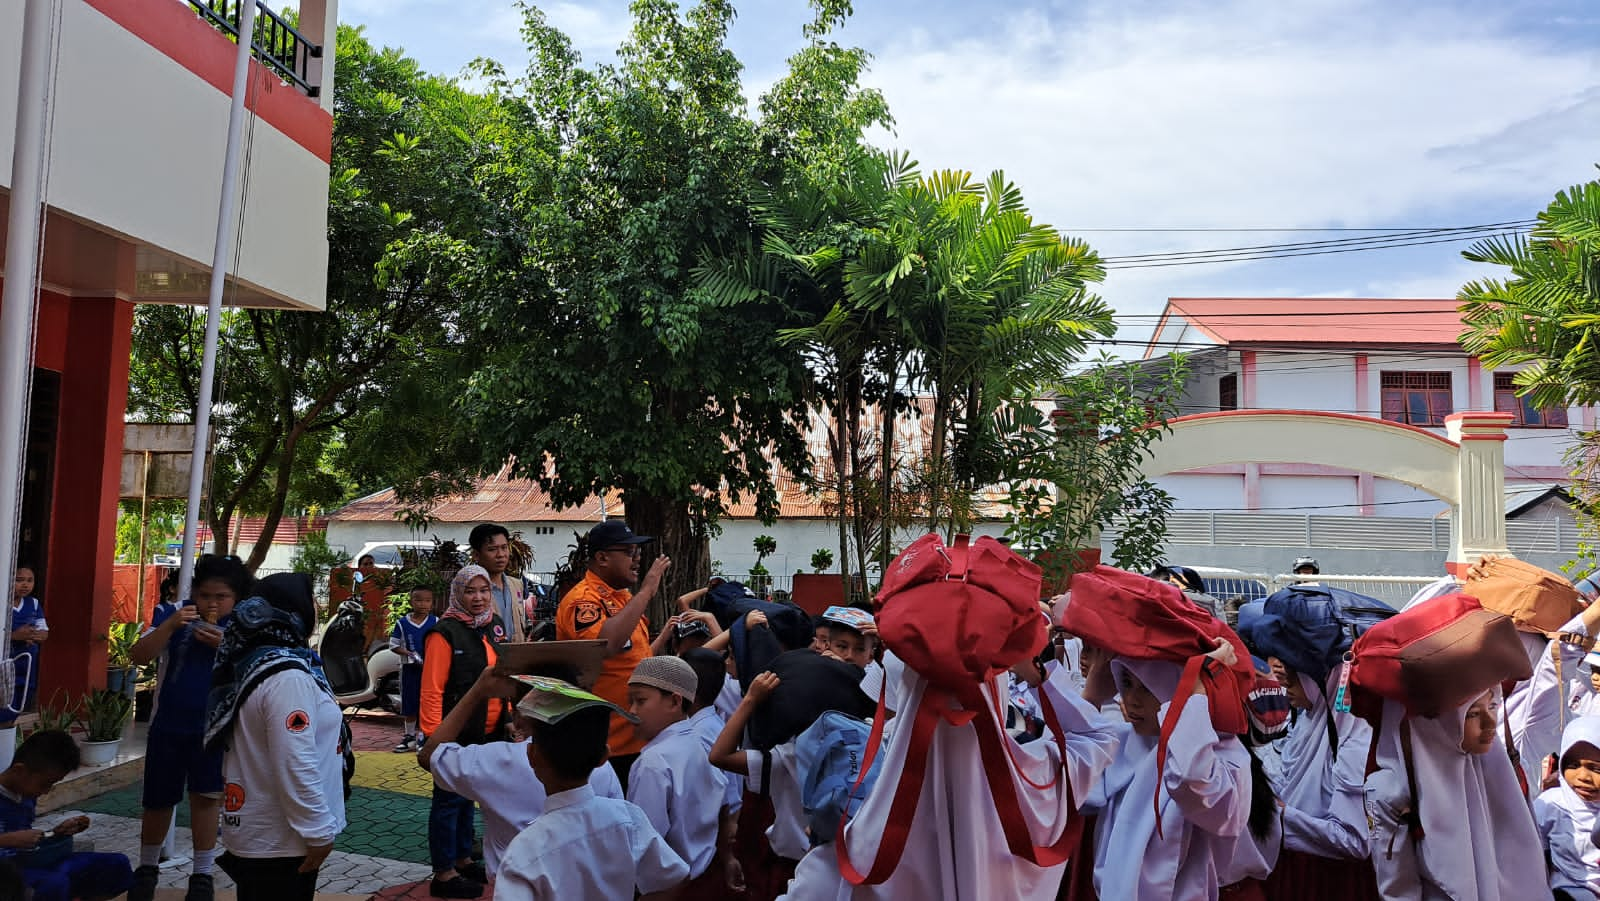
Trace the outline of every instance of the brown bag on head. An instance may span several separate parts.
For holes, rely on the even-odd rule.
[[[1469,611],[1430,634],[1420,637],[1399,652],[1400,674],[1409,710],[1416,715],[1434,717],[1469,700],[1497,684],[1531,677],[1531,666],[1511,619],[1500,613],[1484,609]]]
[[[1510,617],[1518,630],[1547,635],[1557,632],[1586,607],[1571,581],[1559,575],[1511,557],[1487,556],[1469,570],[1462,591],[1478,600],[1484,608]]]

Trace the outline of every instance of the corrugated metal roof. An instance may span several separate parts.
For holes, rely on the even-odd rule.
[[[1167,352],[1157,342],[1172,341],[1182,319],[1219,344],[1347,344],[1370,346],[1422,344],[1459,347],[1458,337],[1463,330],[1457,301],[1453,299],[1309,298],[1170,298],[1146,353],[1147,357]]]

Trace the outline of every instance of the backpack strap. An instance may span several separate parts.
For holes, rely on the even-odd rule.
[[[946,578],[947,581],[966,581],[970,559],[970,535],[962,534],[957,536],[954,544],[948,547],[948,555],[951,566]]]
[[[1022,813],[1003,744],[1008,741],[995,721],[991,710],[980,696],[977,700],[980,705],[974,725],[976,731],[986,779],[1009,848],[1013,855],[1041,867],[1052,867],[1066,862],[1079,843],[1083,829],[1083,819],[1078,813],[1070,781],[1063,776],[1067,795],[1068,819],[1056,841],[1045,848],[1035,845]],[[1058,736],[1058,745],[1064,749],[1064,736],[1060,733],[1059,721],[1050,725]],[[1060,764],[1064,768],[1066,764],[1064,756]],[[1053,721],[1054,715],[1052,710],[1048,715]]]
[[[910,725],[912,732],[911,745],[898,783],[893,790],[893,798],[874,861],[864,875],[850,861],[846,829],[849,821],[848,806],[841,816],[834,844],[841,874],[852,885],[880,885],[896,868],[903,853],[926,774],[927,760],[932,738],[941,716],[937,705],[949,699],[947,694],[927,686]],[[881,744],[884,715],[884,702],[880,694],[879,707],[856,784],[852,789],[852,796],[870,769]]]
[[[1404,717],[1399,725],[1402,756],[1405,768],[1408,788],[1411,798],[1410,810],[1406,815],[1411,839],[1415,845],[1425,838],[1425,833],[1420,816],[1420,799],[1416,784],[1409,717]]]
[[[1198,684],[1203,666],[1208,658],[1203,655],[1197,655],[1188,660],[1178,681],[1174,695],[1168,705],[1168,711],[1161,725],[1156,754],[1157,780],[1152,802],[1154,808],[1157,837],[1163,837],[1160,813],[1160,795],[1169,740],[1185,705],[1192,696],[1194,687]]]

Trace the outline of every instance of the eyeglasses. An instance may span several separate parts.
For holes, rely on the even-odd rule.
[[[637,558],[641,556],[642,550],[639,545],[623,545],[605,549],[604,552],[610,553],[614,552],[627,554],[630,558]]]

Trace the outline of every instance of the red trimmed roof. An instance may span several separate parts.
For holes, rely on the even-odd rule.
[[[1370,346],[1416,345],[1446,345],[1459,348],[1458,338],[1463,329],[1456,299],[1297,298],[1170,298],[1146,353],[1146,358],[1173,350],[1162,342],[1173,342],[1185,321],[1220,345],[1348,344]]]
[[[273,536],[272,544],[299,545],[307,533],[325,532],[330,518],[320,515],[314,519],[303,517],[286,517],[280,520]],[[230,522],[228,531],[231,537],[230,546],[253,545],[259,538],[265,526],[265,518],[244,518]],[[203,523],[198,526],[197,540],[201,545],[210,542],[213,536],[210,526]]]

